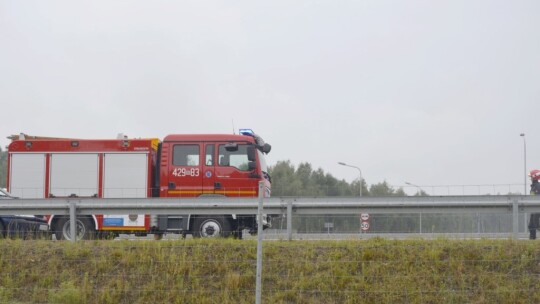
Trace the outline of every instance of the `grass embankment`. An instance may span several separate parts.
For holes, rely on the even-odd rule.
[[[490,303],[530,303],[540,301],[540,243],[531,241],[493,240],[466,241],[448,240],[393,240],[373,239],[364,241],[271,241],[264,244],[263,303]],[[253,303],[255,299],[256,242],[231,240],[198,240],[189,239],[170,241],[89,241],[76,243],[45,241],[0,240],[0,302],[7,303]]]

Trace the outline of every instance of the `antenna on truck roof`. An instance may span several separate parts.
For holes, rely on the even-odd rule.
[[[235,131],[234,120],[235,119],[231,119],[232,123],[233,133],[233,135],[236,135]]]

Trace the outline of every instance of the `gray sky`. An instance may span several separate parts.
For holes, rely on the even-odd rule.
[[[4,114],[0,122],[0,145],[8,145],[7,135],[23,132],[33,135],[90,138],[114,138],[120,131],[132,137],[162,137],[172,133],[232,133],[233,128],[252,128],[274,147],[268,158],[270,164],[289,159],[295,165],[305,161],[349,182],[358,177],[357,170],[336,165],[340,161],[359,166],[368,184],[384,181],[399,187],[407,181],[419,185],[524,184],[523,138],[518,135],[525,131],[527,143],[527,170],[540,167],[540,137],[536,132],[540,126],[540,1],[383,1],[10,1],[0,0],[0,99]]]

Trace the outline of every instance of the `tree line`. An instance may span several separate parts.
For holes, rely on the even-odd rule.
[[[320,168],[314,170],[310,163],[304,162],[296,166],[288,161],[279,161],[273,166],[269,167],[269,173],[272,179],[272,196],[283,196],[316,197],[331,196],[335,197],[352,196],[360,196],[360,187],[362,187],[362,196],[407,196],[401,187],[396,189],[392,187],[385,181],[368,186],[365,180],[355,180],[350,183],[342,179],[340,180]]]

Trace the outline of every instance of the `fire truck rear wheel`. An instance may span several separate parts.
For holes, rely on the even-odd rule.
[[[222,217],[198,217],[194,219],[193,230],[193,238],[199,238],[222,237],[226,237],[230,236],[232,232],[231,225],[230,221]]]
[[[95,237],[95,229],[92,222],[89,218],[76,218],[76,234],[77,240],[86,240],[91,239]],[[71,233],[70,222],[69,218],[63,218],[58,221],[56,232],[55,232],[57,240],[71,240]]]

